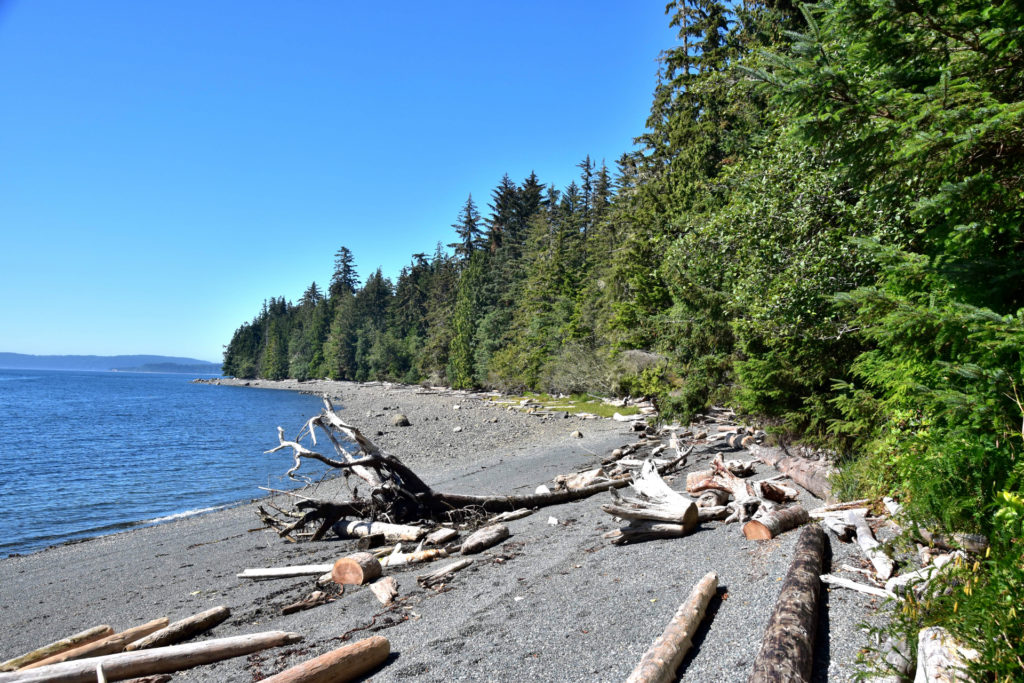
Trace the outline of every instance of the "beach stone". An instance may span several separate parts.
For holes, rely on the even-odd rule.
[[[453,432],[458,433],[462,432],[463,431],[463,427],[462,426],[458,426],[453,429]]]
[[[573,438],[583,439],[583,435],[581,431],[577,430],[576,430],[569,435]]]
[[[412,425],[406,415],[398,413],[393,416],[391,421],[394,426],[403,427]]]

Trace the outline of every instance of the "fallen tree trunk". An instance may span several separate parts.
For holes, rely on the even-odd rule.
[[[788,455],[782,449],[765,447],[753,444],[747,447],[757,459],[776,468],[779,472],[784,474],[797,484],[820,499],[828,501],[832,499],[831,486],[828,467],[822,463]]]
[[[810,518],[803,507],[798,505],[789,508],[779,509],[765,515],[758,519],[747,522],[743,527],[743,533],[748,540],[767,540],[807,522]]]
[[[301,641],[302,637],[298,634],[279,631],[274,631],[131,652],[106,655],[101,657],[58,663],[43,668],[6,673],[0,673],[0,683],[94,683],[97,679],[97,668],[102,667],[103,674],[109,681],[129,679],[142,676],[179,671],[197,666]]]
[[[966,662],[980,657],[978,652],[957,642],[947,630],[941,627],[929,627],[919,631],[918,648],[918,663],[914,683],[948,682],[952,683],[967,679]]]
[[[124,650],[126,646],[167,626],[169,621],[167,617],[163,617],[109,636],[96,641],[39,661],[24,667],[20,671],[38,668],[68,661],[96,657],[120,652]]]
[[[32,651],[6,661],[0,664],[0,671],[11,671],[68,651],[78,647],[92,643],[113,634],[113,629],[108,625],[99,625],[36,649]]]
[[[823,530],[817,525],[808,525],[802,532],[794,550],[793,557],[779,597],[767,628],[748,683],[773,683],[779,681],[809,681],[811,676],[820,586],[820,578],[826,540]]]
[[[192,636],[206,631],[220,624],[230,616],[230,610],[225,606],[218,606],[175,622],[160,630],[128,645],[125,651],[132,651],[175,644]]]
[[[270,452],[290,447],[296,464],[288,473],[292,477],[304,459],[318,460],[332,467],[362,477],[370,486],[370,496],[342,502],[307,499],[300,500],[294,507],[300,512],[292,519],[279,519],[265,512],[261,517],[266,524],[285,536],[314,522],[320,523],[313,540],[319,539],[329,527],[344,517],[356,517],[374,520],[383,519],[400,524],[419,520],[462,521],[493,513],[510,512],[525,508],[533,509],[576,501],[610,489],[629,485],[628,477],[613,479],[574,489],[508,496],[500,495],[467,495],[435,491],[397,458],[381,450],[354,427],[343,422],[328,399],[323,412],[307,422],[295,441],[285,440],[279,427],[279,445]],[[336,457],[327,457],[304,446],[300,441],[307,435],[316,446],[315,436],[317,429],[326,434],[336,453]],[[658,469],[665,473],[685,460],[690,449]],[[356,444],[358,452],[351,445]]]
[[[382,636],[371,637],[337,649],[298,665],[276,675],[263,679],[264,683],[342,683],[353,680],[377,668],[386,661],[390,653],[390,642]]]
[[[626,683],[666,683],[675,680],[677,670],[686,654],[691,647],[694,635],[704,617],[707,607],[717,590],[717,575],[713,572],[705,575],[691,591],[686,601],[682,604],[661,636],[654,641],[628,679]]]

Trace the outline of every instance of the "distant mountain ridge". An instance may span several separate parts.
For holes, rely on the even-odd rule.
[[[0,368],[9,369],[108,371],[161,372],[170,373],[221,374],[221,365],[192,358],[154,355],[124,355],[106,356],[84,355],[37,355],[0,352]]]

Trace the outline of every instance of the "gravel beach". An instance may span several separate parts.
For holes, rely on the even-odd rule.
[[[327,605],[285,616],[280,609],[315,590],[314,577],[259,581],[235,578],[244,568],[327,563],[354,550],[353,540],[291,544],[260,528],[253,502],[211,513],[0,560],[0,661],[97,624],[111,624],[117,631],[165,615],[173,621],[220,604],[231,608],[232,616],[203,639],[278,629],[303,634],[303,643],[174,674],[174,680],[255,681],[329,650],[378,632],[391,641],[392,656],[373,681],[614,681],[626,678],[652,640],[660,634],[693,585],[708,571],[718,572],[720,588],[682,670],[682,681],[746,681],[799,534],[792,531],[770,541],[746,541],[737,525],[708,522],[689,537],[614,547],[601,535],[619,525],[599,508],[607,493],[543,510],[508,524],[513,537],[480,556],[442,592],[421,589],[414,579],[429,570],[423,565],[394,569],[401,597],[392,609],[384,609],[366,587],[351,587]],[[612,420],[530,416],[468,394],[430,393],[415,387],[324,382],[251,382],[239,391],[278,388],[328,394],[342,410],[342,416],[440,490],[467,493],[525,493],[563,473],[594,466],[613,449],[638,439]],[[877,619],[877,599],[837,588],[822,591],[814,675],[816,681],[853,681],[856,657],[869,641],[860,624]],[[832,539],[831,565],[865,566],[856,547]],[[342,479],[315,484],[310,495],[326,499],[345,490]],[[698,444],[686,470],[701,469],[715,454],[712,446]],[[396,412],[409,416],[410,427],[392,426]],[[267,425],[267,448],[276,445],[275,425]],[[290,454],[267,455],[280,458],[282,472],[291,465]],[[302,425],[281,425],[290,439]],[[755,477],[774,473],[761,464]],[[684,476],[669,483],[681,490]],[[805,506],[821,504],[807,495]]]

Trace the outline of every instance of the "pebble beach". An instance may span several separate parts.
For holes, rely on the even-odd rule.
[[[430,569],[423,566],[394,568],[400,597],[392,607],[384,608],[366,587],[349,587],[326,605],[284,616],[281,609],[316,590],[315,577],[253,581],[235,576],[245,568],[328,563],[355,550],[355,542],[327,536],[323,541],[290,543],[262,527],[255,508],[261,504],[287,505],[284,495],[258,500],[210,513],[0,560],[0,661],[98,624],[110,624],[117,631],[166,615],[172,622],[221,604],[232,610],[230,618],[199,639],[277,630],[302,634],[303,642],[173,674],[173,680],[254,682],[337,647],[376,633],[389,639],[392,653],[386,665],[368,678],[375,681],[613,681],[625,679],[654,638],[660,634],[690,590],[708,571],[718,572],[719,589],[679,675],[682,681],[746,681],[787,569],[798,534],[791,531],[769,541],[746,541],[738,526],[709,521],[689,537],[615,546],[601,536],[619,525],[600,509],[608,493],[544,509],[508,523],[512,538],[482,554],[441,591],[419,588],[415,577]],[[527,493],[563,474],[598,466],[614,448],[637,442],[637,435],[619,422],[566,415],[533,416],[478,395],[395,385],[326,382],[216,380],[246,385],[242,390],[296,390],[329,396],[343,417],[438,490],[465,493]],[[845,590],[822,588],[813,681],[854,681],[858,654],[871,643],[862,625],[878,620],[879,599]],[[856,547],[832,539],[826,568],[864,563]],[[312,497],[345,499],[346,482],[338,478],[315,482],[299,493]],[[714,445],[697,443],[685,471],[700,469],[715,455]],[[265,456],[280,459],[282,472],[291,466],[291,455],[282,452]],[[268,449],[276,445],[276,425],[268,425]],[[394,426],[395,414],[408,416],[409,426]],[[680,491],[686,475],[681,473],[669,484]],[[291,439],[302,425],[281,425]],[[758,465],[757,478],[775,473],[765,465]],[[803,492],[806,508],[822,504]]]

